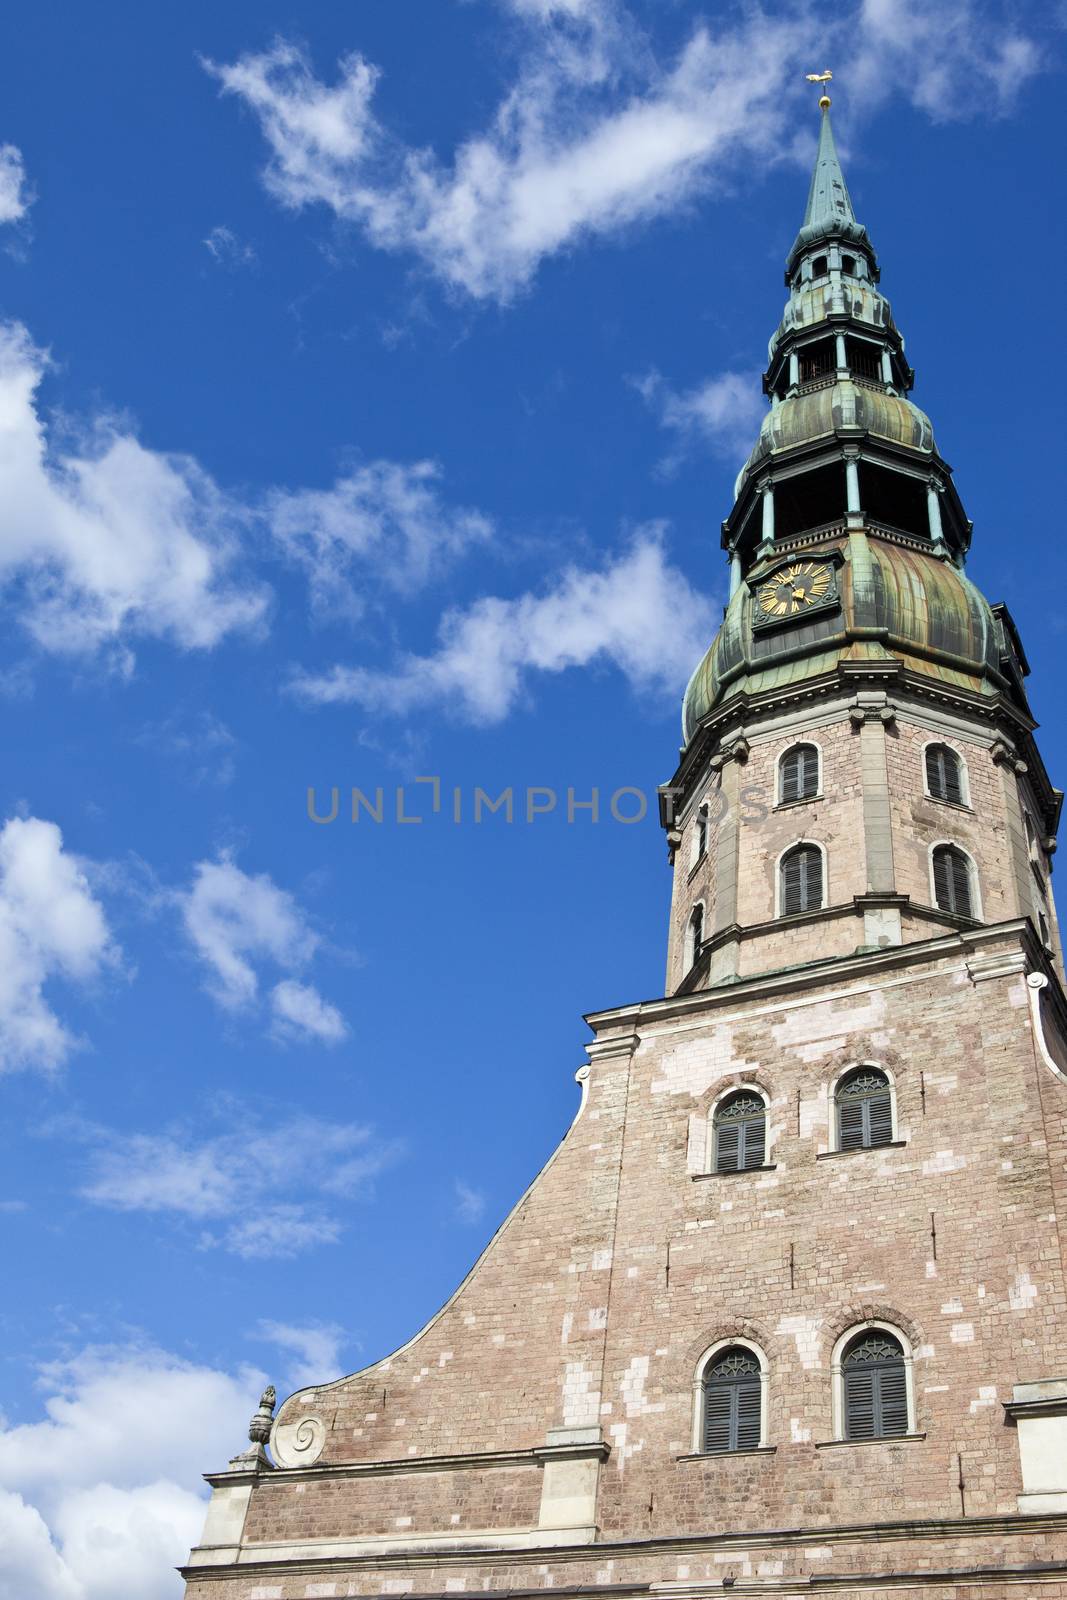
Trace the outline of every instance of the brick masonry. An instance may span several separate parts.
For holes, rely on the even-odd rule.
[[[597,1017],[585,1106],[562,1145],[447,1307],[406,1349],[363,1373],[291,1398],[278,1415],[283,1424],[314,1414],[325,1426],[325,1447],[310,1469],[259,1474],[253,1486],[238,1563],[189,1573],[188,1600],[293,1600],[326,1595],[688,1583],[743,1592],[805,1593],[824,1581],[845,1594],[903,1594],[1017,1593],[1005,1567],[1032,1567],[1021,1593],[1067,1594],[1067,1516],[1019,1515],[1022,1485],[1016,1429],[1003,1410],[1015,1383],[1067,1374],[1067,1300],[1062,1237],[1067,1090],[1037,1058],[1023,969],[1042,959],[1027,924],[1014,920],[975,939],[946,929],[932,940],[836,964],[786,991],[758,980]],[[870,1318],[898,1327],[913,1351],[914,1438],[847,1445],[833,1438],[831,1351],[843,1332]],[[694,1458],[694,1380],[701,1355],[718,1340],[749,1339],[767,1359],[766,1451]],[[536,1536],[543,1467],[534,1454],[555,1429],[599,1429],[611,1452],[599,1470],[593,1546]],[[896,1143],[880,1150],[833,1154],[830,1121],[834,1081],[855,1061],[877,1061],[894,1082]],[[708,1119],[716,1097],[739,1083],[755,1083],[769,1100],[768,1169],[727,1176],[708,1173]],[[413,1462],[489,1452],[506,1459],[415,1468]],[[494,1551],[491,1539],[509,1531],[530,1546]],[[352,1474],[354,1464],[394,1463],[382,1476]],[[369,1553],[327,1543],[378,1540]]]

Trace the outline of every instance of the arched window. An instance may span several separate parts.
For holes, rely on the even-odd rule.
[[[884,1329],[874,1328],[862,1332],[846,1348],[842,1362],[844,1438],[858,1440],[897,1437],[908,1433],[907,1377],[903,1347],[898,1339]]]
[[[972,890],[971,863],[965,852],[954,845],[940,845],[934,849],[932,858],[935,899],[939,908],[958,916],[970,918],[974,917],[974,898]]]
[[[819,793],[820,760],[818,748],[811,744],[798,744],[784,753],[779,764],[779,804],[812,798]]]
[[[692,967],[696,962],[700,953],[700,949],[704,936],[704,909],[702,904],[698,904],[692,911],[689,924],[688,937],[687,966]]]
[[[842,271],[849,275],[854,275],[856,271],[856,258],[846,254],[842,256]]]
[[[872,1148],[890,1143],[893,1136],[891,1091],[887,1075],[875,1067],[862,1066],[850,1072],[838,1083],[835,1093],[837,1119],[838,1149],[844,1150]]]
[[[820,256],[814,259],[812,266],[813,276],[817,278],[824,275],[828,272],[828,258],[825,256]]]
[[[713,1121],[714,1143],[714,1170],[721,1172],[748,1170],[764,1166],[766,1145],[766,1107],[761,1097],[750,1090],[741,1090],[722,1101],[715,1111]]]
[[[822,853],[818,846],[811,844],[800,844],[788,851],[782,858],[780,864],[780,915],[787,916],[821,908],[823,904],[823,864]]]
[[[708,828],[708,814],[705,808],[701,806],[696,815],[694,846],[695,853],[694,862],[701,860],[707,852]]]
[[[948,746],[941,744],[931,744],[926,747],[925,763],[928,792],[933,798],[958,804],[964,804],[962,763],[957,753]]]
[[[703,1382],[703,1449],[707,1454],[758,1449],[761,1438],[762,1376],[759,1362],[752,1350],[734,1345],[716,1355],[705,1371]]]

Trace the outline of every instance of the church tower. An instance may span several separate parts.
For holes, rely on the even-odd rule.
[[[1035,746],[1022,646],[1006,607],[988,602],[964,573],[971,527],[928,418],[910,400],[913,379],[868,233],[853,212],[823,98],[818,156],[802,226],[786,263],[788,299],[763,379],[770,406],[721,531],[732,585],[723,623],[685,693],[681,763],[660,797],[673,875],[665,996],[593,1014],[578,1115],[567,1135],[447,1304],[399,1351],[361,1372],[261,1404],[247,1450],[214,1474],[205,1533],[184,1571],[188,1600],[308,1600],[314,1596],[561,1594],[565,1596],[901,1596],[908,1600],[1062,1600],[1067,1594],[1067,1004],[1049,874],[1060,805]]]

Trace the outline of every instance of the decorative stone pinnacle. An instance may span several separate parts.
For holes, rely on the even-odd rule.
[[[276,1401],[276,1389],[271,1384],[263,1391],[258,1408],[249,1422],[248,1435],[250,1444],[248,1449],[231,1459],[230,1465],[232,1469],[248,1471],[269,1470],[272,1466],[265,1447],[270,1438]]]

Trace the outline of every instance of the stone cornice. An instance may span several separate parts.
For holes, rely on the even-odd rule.
[[[203,1476],[211,1486],[244,1484],[252,1481],[257,1485],[387,1476],[400,1474],[452,1472],[518,1466],[539,1467],[550,1461],[608,1459],[612,1447],[602,1440],[538,1446],[510,1451],[459,1453],[435,1456],[410,1457],[364,1462],[346,1462],[291,1468],[278,1467],[255,1473],[225,1471]]]
[[[1027,954],[1029,967],[1042,970],[1049,978],[1049,987],[1061,995],[1059,980],[1040,945],[1028,918],[1019,918],[928,939],[842,957],[830,957],[819,961],[736,979],[715,988],[649,1000],[622,1007],[586,1014],[585,1021],[594,1029],[627,1025],[636,1031],[639,1025],[693,1012],[712,1012],[754,1000],[775,999],[778,995],[888,974],[903,966],[925,966],[956,955],[964,966],[975,954],[1012,940]]]
[[[291,1544],[285,1557],[254,1559],[255,1546],[243,1546],[244,1560],[227,1566],[194,1565],[180,1569],[185,1579],[231,1581],[237,1575],[247,1578],[284,1574],[307,1576],[392,1567],[415,1568],[505,1564],[509,1566],[542,1565],[546,1559],[561,1565],[567,1562],[657,1556],[670,1557],[727,1551],[828,1545],[884,1543],[896,1540],[970,1539],[1018,1534],[1067,1533],[1067,1513],[1035,1513],[900,1521],[673,1536],[554,1545],[547,1542],[507,1548],[469,1545],[351,1556],[300,1556],[298,1543]],[[852,1573],[820,1577],[819,1586],[856,1588],[859,1575]],[[984,1568],[991,1577],[1004,1571],[1033,1575],[1035,1567]],[[783,1587],[810,1588],[811,1580],[800,1575]],[[650,1586],[637,1584],[604,1592],[646,1592]],[[1067,1572],[1067,1562],[1044,1564],[1046,1572]],[[702,1581],[698,1586],[700,1593],[717,1586]],[[881,1587],[894,1580],[883,1574],[877,1581]],[[656,1585],[657,1592],[670,1592],[670,1585]],[[926,1582],[933,1575],[924,1568]]]

